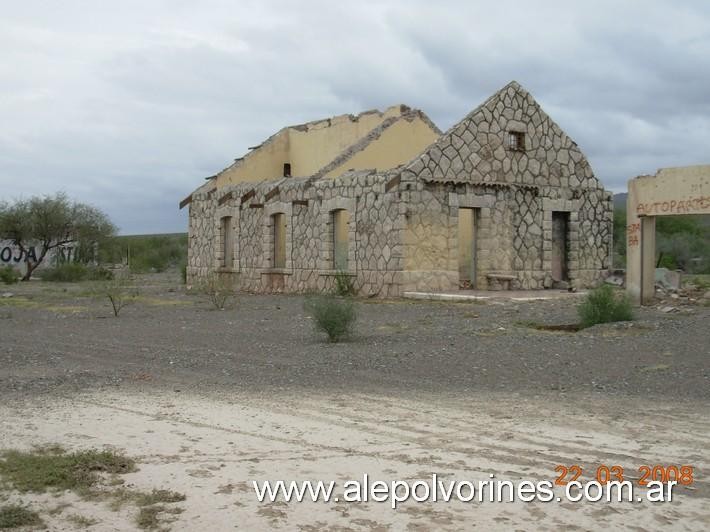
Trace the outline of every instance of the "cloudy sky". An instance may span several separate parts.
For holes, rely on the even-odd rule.
[[[177,203],[201,182],[284,125],[401,103],[422,109],[444,130],[513,78],[526,87],[587,154],[596,173],[610,190],[623,191],[627,178],[668,166],[710,163],[710,1],[595,1],[582,6],[570,1],[396,1],[104,0],[0,0],[0,200],[61,191],[106,210],[124,234],[186,231],[186,211],[178,211]]]

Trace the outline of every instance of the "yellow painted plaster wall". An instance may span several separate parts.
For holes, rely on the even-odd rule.
[[[387,119],[401,115],[401,106],[393,106],[382,112],[365,112],[354,119],[349,115],[336,116],[330,119],[308,123],[302,126],[285,128],[260,147],[247,154],[244,158],[233,166],[221,172],[217,178],[217,187],[244,182],[256,182],[282,178],[284,163],[291,163],[291,175],[295,177],[303,177],[312,175]]]
[[[383,131],[380,137],[369,144],[361,151],[355,154],[338,167],[327,173],[324,177],[336,177],[349,170],[361,170],[366,169],[387,170],[410,161],[438,138],[438,134],[423,120],[418,116],[411,120],[401,119]]]
[[[386,109],[383,114],[373,113],[361,115],[357,121],[353,121],[346,115],[332,118],[328,127],[327,121],[318,123],[307,131],[301,131],[293,128],[289,129],[292,165],[292,176],[309,176],[314,174],[345,150],[354,144],[387,119],[401,114],[399,105]]]
[[[283,164],[289,161],[289,139],[288,130],[280,132],[267,143],[247,155],[232,167],[225,170],[217,176],[217,188],[232,184],[251,181],[255,182],[280,178],[283,173]]]

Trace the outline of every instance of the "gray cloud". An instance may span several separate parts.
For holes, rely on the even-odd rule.
[[[78,1],[60,2],[29,1],[5,6],[0,25],[0,182],[2,199],[64,190],[77,199],[96,204],[108,212],[125,233],[185,231],[186,219],[175,204],[210,175],[282,126],[327,116],[402,103],[421,108],[444,130],[513,78],[528,88],[550,114],[584,149],[605,186],[621,192],[628,178],[666,166],[707,163],[710,134],[710,6],[705,2],[597,2],[582,6],[567,2],[512,3],[407,1],[340,3],[324,2],[186,1],[90,3]]]

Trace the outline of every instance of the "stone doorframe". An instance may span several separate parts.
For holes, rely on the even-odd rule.
[[[214,232],[216,236],[215,257],[214,270],[220,272],[240,272],[240,217],[239,200],[231,198],[224,204],[218,207],[215,211],[214,221],[215,225]],[[223,266],[224,235],[222,233],[222,219],[230,216],[232,224],[231,229],[234,238],[231,261],[225,261]]]
[[[543,210],[543,257],[542,268],[545,273],[544,287],[552,287],[552,212],[569,212],[568,235],[568,278],[572,287],[579,276],[579,254],[580,250],[579,217],[580,200],[571,200],[543,198],[542,202]]]
[[[333,218],[332,215],[333,211],[344,209],[350,214],[348,225],[348,269],[347,273],[354,274],[357,272],[356,227],[357,222],[356,213],[356,200],[353,198],[333,198],[328,200],[323,200],[320,206],[320,225],[321,229],[320,240],[320,250],[318,263],[321,274],[330,274],[335,273],[334,266]]]
[[[491,209],[495,202],[495,194],[476,194],[469,192],[465,193],[450,193],[448,198],[450,210],[450,215],[458,220],[459,208],[480,209],[476,227],[476,273],[475,286],[483,288],[487,286],[486,273],[490,272],[490,265],[492,244],[491,217]],[[450,263],[458,265],[458,233],[452,239],[453,245],[449,246],[451,255]],[[458,222],[452,226],[458,228]]]
[[[292,273],[293,269],[292,252],[292,202],[273,202],[264,206],[263,214],[264,218],[263,229],[263,238],[265,253],[262,254],[262,266],[264,273]],[[284,213],[286,221],[285,242],[285,251],[286,255],[285,268],[273,268],[274,242],[274,235],[273,214]]]

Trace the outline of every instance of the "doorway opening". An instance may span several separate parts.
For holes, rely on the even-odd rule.
[[[564,284],[569,283],[569,262],[568,258],[569,254],[569,212],[552,212],[552,249],[551,272],[553,283],[553,287],[565,288]]]
[[[478,209],[472,208],[459,208],[458,215],[458,243],[459,285],[459,289],[475,289],[476,285],[477,241]]]

